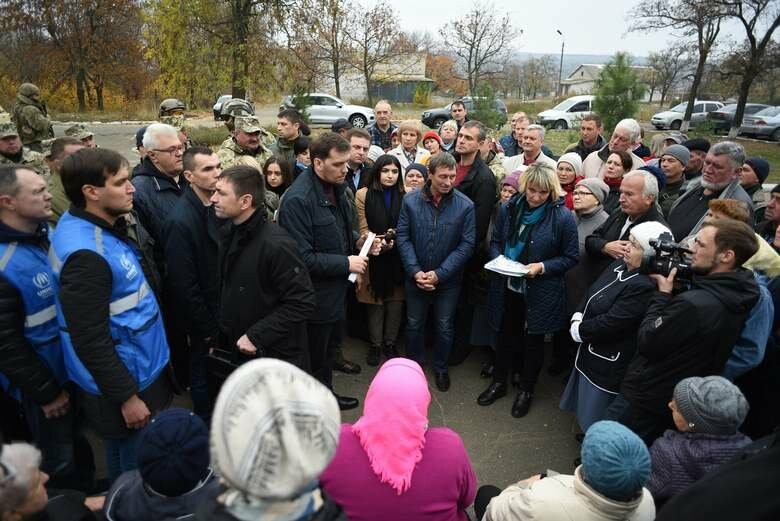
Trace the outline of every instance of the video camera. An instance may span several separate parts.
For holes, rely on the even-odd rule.
[[[669,233],[662,233],[657,239],[648,241],[654,251],[649,252],[645,252],[639,271],[645,274],[659,274],[667,277],[673,268],[678,269],[674,280],[687,289],[691,285],[693,272],[691,264],[685,256],[692,253],[690,250],[675,242],[673,236]]]

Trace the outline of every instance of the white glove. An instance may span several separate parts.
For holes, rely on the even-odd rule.
[[[570,330],[570,335],[573,340],[578,343],[582,342],[579,332],[579,328],[581,323],[581,318],[578,320],[572,320]]]

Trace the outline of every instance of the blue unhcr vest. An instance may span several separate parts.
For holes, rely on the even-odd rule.
[[[149,386],[165,367],[169,359],[169,350],[161,315],[155,296],[144,275],[134,247],[102,228],[66,212],[62,216],[53,235],[50,257],[58,293],[60,270],[72,253],[81,250],[91,250],[103,257],[110,267],[113,281],[111,291],[109,309],[109,326],[118,356],[136,380],[141,391]],[[99,395],[100,391],[91,374],[76,354],[62,312],[61,303],[57,297],[57,313],[60,327],[65,365],[69,378],[90,394]]]
[[[0,243],[0,272],[19,292],[23,302],[25,318],[24,325],[24,336],[42,360],[48,366],[59,383],[64,383],[67,379],[60,341],[55,301],[54,278],[46,252],[36,245],[16,242]],[[0,374],[0,385],[11,393],[18,401],[22,397],[18,389],[10,389],[10,383],[5,376]]]

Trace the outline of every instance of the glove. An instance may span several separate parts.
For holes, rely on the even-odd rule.
[[[577,313],[573,314],[570,329],[570,335],[573,340],[578,343],[582,342],[579,332],[579,328],[582,320],[582,313]]]

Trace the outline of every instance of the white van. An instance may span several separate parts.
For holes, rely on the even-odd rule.
[[[551,127],[557,129],[577,128],[581,119],[584,115],[592,111],[592,103],[595,98],[593,95],[579,95],[568,98],[551,109],[539,113],[537,117],[537,123],[547,127]]]

